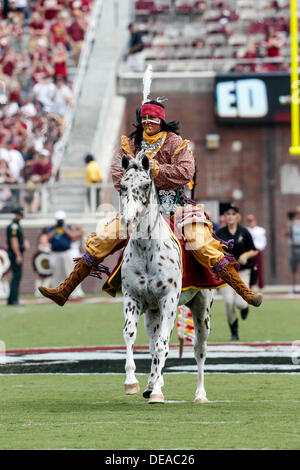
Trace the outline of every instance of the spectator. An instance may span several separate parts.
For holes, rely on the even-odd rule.
[[[51,275],[52,275],[50,267],[50,252],[51,250],[47,234],[47,228],[43,228],[38,236],[36,244],[36,252],[33,258],[33,266],[37,276],[35,280],[35,287],[34,294],[37,298],[41,295],[38,288],[42,285],[50,286],[51,282]],[[42,269],[43,270],[39,270],[37,265],[38,259]],[[44,271],[48,268],[48,273]]]
[[[34,51],[39,40],[42,39],[46,42],[46,46],[48,42],[47,37],[47,30],[45,21],[42,15],[37,11],[36,11],[32,13],[32,17],[31,21],[28,26],[29,28],[29,47],[31,52],[33,52]]]
[[[73,95],[72,91],[66,84],[65,77],[61,76],[57,76],[55,80],[56,88],[53,100],[53,103],[51,108],[53,113],[61,116],[65,116],[64,115],[69,105],[72,106],[74,105],[73,99]]]
[[[49,23],[53,20],[55,20],[57,16],[58,13],[62,10],[63,6],[63,0],[39,0],[39,1],[36,6],[36,10],[41,11],[44,16],[45,20]]]
[[[81,51],[83,44],[85,35],[87,28],[87,23],[84,17],[82,17],[79,9],[74,9],[72,15],[73,13],[73,20],[69,26],[67,27],[68,39],[71,48],[74,61],[76,66],[78,65]]]
[[[65,11],[61,11],[57,16],[57,21],[52,24],[50,28],[50,43],[53,50],[58,43],[62,43],[66,48],[68,44],[68,36],[67,25],[68,13]]]
[[[241,58],[244,59],[249,59],[249,62],[246,66],[249,72],[255,72],[256,70],[256,65],[255,61],[250,60],[259,58],[259,56],[256,45],[254,42],[249,42],[247,45],[246,51],[241,55]]]
[[[23,24],[23,19],[22,17],[18,15],[19,16],[14,16],[12,19],[11,29],[10,40],[11,46],[14,51],[20,54],[23,48],[23,39],[24,35]]]
[[[27,10],[28,8],[28,0],[16,0],[17,8],[20,13],[22,13],[23,17],[26,17],[28,12]]]
[[[85,15],[90,12],[92,0],[67,0],[68,6],[71,10],[78,10],[78,8],[81,12],[81,14]]]
[[[300,276],[299,271],[300,259],[300,206],[297,206],[294,212],[290,213],[289,214],[288,232],[289,240],[289,262],[290,268],[292,275],[292,293],[300,293],[300,287],[297,281],[299,281],[300,285],[300,277],[297,279],[298,275]]]
[[[246,227],[252,237],[255,246],[258,251],[257,256],[253,258],[253,264],[250,282],[250,286],[254,286],[257,282],[260,289],[264,287],[263,259],[263,251],[267,244],[266,230],[262,227],[257,225],[257,221],[255,215],[249,213],[246,218]]]
[[[36,213],[39,207],[40,201],[40,197],[39,193],[36,189],[36,185],[32,178],[32,165],[25,165],[23,172],[23,180],[22,182],[26,184],[26,189],[22,189],[20,192],[20,201],[23,207],[24,207],[25,213]]]
[[[18,57],[16,53],[13,49],[9,48],[7,49],[6,49],[5,53],[1,59],[1,62],[3,73],[9,76],[10,77],[12,76],[17,63],[17,59]]]
[[[44,62],[47,61],[47,62],[51,62],[51,55],[48,48],[48,42],[45,38],[41,38],[37,40],[35,49],[32,55],[36,60]]]
[[[71,243],[77,239],[77,233],[74,233],[70,225],[66,224],[66,212],[60,210],[55,213],[56,224],[47,230],[48,239],[51,247],[50,263],[53,271],[52,280],[52,284],[55,286],[64,280],[72,270],[74,266],[72,256]]]
[[[37,154],[32,163],[32,180],[36,183],[43,183],[48,182],[50,178],[52,173],[52,165],[50,157],[50,152],[46,149],[40,149]]]
[[[19,8],[17,0],[9,0],[9,5],[7,14],[7,18],[11,20],[12,20],[17,17],[18,18],[20,18],[23,22],[24,17],[24,13],[22,9]]]
[[[270,24],[267,28],[266,37],[262,44],[262,45],[265,50],[265,56],[268,58],[277,59],[281,59],[280,61],[267,63],[265,65],[265,71],[276,71],[280,70],[282,61],[281,49],[284,44],[283,40],[277,35],[275,27]]]
[[[49,79],[51,82],[51,79],[54,73],[54,70],[51,64],[51,63],[48,62],[46,58],[38,59],[40,58],[35,58],[32,62],[32,78],[35,84],[40,83],[49,83]],[[34,95],[34,87],[33,89],[33,97]],[[44,82],[41,81],[44,80]]]
[[[53,102],[53,100],[55,96],[56,88],[52,80],[52,77],[48,74],[46,74],[46,75],[40,78],[39,82],[34,85],[33,90],[33,94],[36,99],[47,109],[51,109]]]
[[[144,72],[144,44],[142,40],[142,34],[138,30],[135,24],[130,23],[128,27],[130,32],[129,49],[126,55],[125,54],[125,59],[127,63],[128,69],[135,72]]]
[[[31,142],[32,146],[34,149],[34,150],[38,152],[39,151],[44,147],[45,139],[44,133],[42,128],[40,127],[42,126],[36,126],[33,130],[33,136]]]
[[[58,43],[53,52],[52,58],[52,62],[54,67],[54,78],[55,78],[59,76],[65,79],[67,79],[68,73],[67,67],[68,55],[67,51],[65,47],[62,43]]]
[[[0,184],[10,184],[15,183],[15,180],[6,160],[4,159],[0,159]],[[1,188],[0,191],[0,202],[1,210],[10,200],[12,196],[12,191],[8,188]]]
[[[102,174],[100,169],[97,163],[94,159],[93,155],[89,154],[88,153],[85,157],[86,168],[85,172],[87,188],[87,198],[89,206],[91,207],[91,190],[92,192],[91,185],[93,184],[102,182]],[[98,207],[100,203],[100,195],[101,189],[97,187],[96,192],[96,207]]]
[[[250,260],[259,253],[258,252],[255,247],[251,236],[247,229],[239,224],[240,219],[239,208],[232,204],[231,203],[224,212],[226,226],[218,230],[216,234],[218,237],[226,242],[233,240],[234,244],[231,252],[240,265],[239,274],[246,285],[249,286],[251,269],[252,265]],[[227,319],[231,333],[230,341],[235,341],[239,339],[238,332],[238,319],[235,312],[235,306],[240,310],[242,319],[246,319],[248,315],[248,304],[228,285],[219,289],[224,299]]]
[[[23,63],[17,71],[16,76],[20,86],[19,93],[20,99],[25,99],[30,97],[34,84],[31,73],[31,69],[27,65]]]
[[[25,163],[22,154],[18,150],[14,149],[12,136],[4,141],[1,151],[2,158],[6,160],[14,178],[16,182],[19,182],[22,169],[24,168]]]

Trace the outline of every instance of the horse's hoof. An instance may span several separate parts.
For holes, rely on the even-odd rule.
[[[131,395],[139,393],[140,389],[139,383],[137,381],[136,383],[130,384],[125,384],[125,394]]]
[[[164,403],[164,398],[163,394],[155,394],[151,393],[148,403],[150,404],[163,403]]]
[[[143,393],[143,397],[147,399],[149,399],[152,392],[152,390],[150,389],[146,388]]]
[[[195,398],[194,403],[208,403],[208,399],[205,397],[198,397],[200,398]]]

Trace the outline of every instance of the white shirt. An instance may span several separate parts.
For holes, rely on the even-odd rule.
[[[56,86],[51,82],[47,83],[36,83],[33,88],[33,92],[38,101],[39,101],[44,105],[42,106],[51,107],[53,102],[53,99],[55,95]]]
[[[263,251],[267,244],[266,230],[263,227],[257,226],[253,227],[246,227],[247,229],[250,233],[252,237],[255,246],[257,250],[262,251]]]
[[[51,109],[52,112],[60,115],[64,115],[69,104],[67,100],[68,100],[72,98],[73,94],[71,90],[67,85],[63,85],[61,88],[57,87],[56,86],[56,90],[53,102]]]
[[[18,181],[20,177],[20,173],[23,168],[24,168],[25,164],[22,154],[18,150],[12,149],[10,150],[2,148],[4,149],[1,149],[1,158],[2,158],[7,161],[9,167],[16,181]]]

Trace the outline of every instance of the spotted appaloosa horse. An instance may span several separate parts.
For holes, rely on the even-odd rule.
[[[123,157],[122,164],[125,172],[120,183],[121,215],[121,223],[131,236],[124,252],[121,270],[125,323],[123,333],[127,351],[125,370],[126,371],[125,394],[134,394],[139,392],[139,385],[135,375],[135,366],[133,352],[137,331],[137,326],[140,315],[144,312],[144,323],[149,339],[152,359],[151,370],[143,396],[149,399],[149,403],[164,403],[164,398],[162,393],[163,381],[162,372],[168,355],[170,338],[176,317],[178,305],[188,304],[192,312],[195,330],[194,352],[198,368],[198,381],[195,397],[195,403],[208,402],[204,386],[204,366],[206,355],[206,342],[210,329],[210,309],[213,298],[213,291],[192,289],[181,292],[182,283],[181,256],[178,245],[171,233],[170,229],[160,212],[156,191],[149,167],[149,158],[141,151],[135,158]]]

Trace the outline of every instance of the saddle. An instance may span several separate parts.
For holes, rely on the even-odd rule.
[[[195,289],[212,289],[219,288],[225,285],[224,281],[216,276],[213,272],[200,264],[193,255],[191,251],[186,249],[185,242],[182,237],[180,237],[176,227],[171,219],[165,218],[165,219],[169,226],[172,235],[179,247],[181,255],[182,267],[182,290]],[[128,238],[116,264],[107,280],[101,289],[113,297],[115,297],[117,293],[122,293],[121,286],[121,269],[124,250],[130,238]]]

